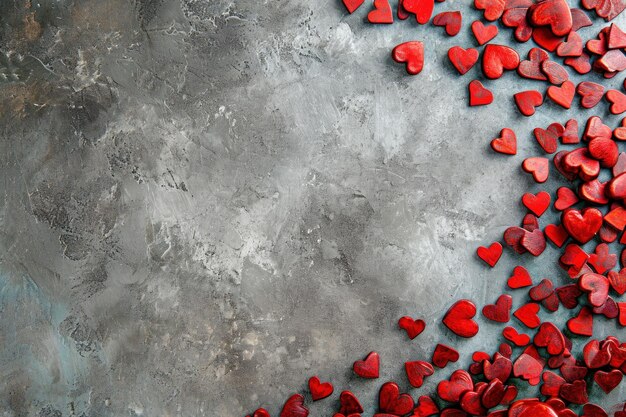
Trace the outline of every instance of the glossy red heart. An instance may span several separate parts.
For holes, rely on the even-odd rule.
[[[468,87],[469,91],[469,106],[478,106],[491,104],[493,101],[493,94],[489,90],[485,88],[481,82],[477,80],[474,80],[470,82]]]
[[[543,105],[543,98],[542,94],[538,91],[534,90],[528,90],[514,94],[514,99],[517,106],[521,114],[525,116],[532,116],[535,112],[536,107]]]
[[[440,368],[444,368],[449,362],[455,362],[459,359],[459,355],[458,351],[451,347],[443,344],[437,344],[432,356],[432,363],[436,366]]]
[[[500,18],[505,8],[505,0],[474,0],[474,5],[476,9],[484,11],[484,18],[489,21],[494,21]]]
[[[398,385],[393,382],[387,382],[380,387],[379,396],[379,407],[382,412],[392,414],[398,416],[402,416],[407,414],[413,410],[414,402],[410,395],[405,393],[400,393]]]
[[[281,412],[280,417],[308,417],[309,411],[304,405],[304,397],[300,394],[295,394],[290,397],[286,401]]]
[[[602,225],[603,217],[599,209],[587,207],[581,211],[572,208],[565,210],[562,214],[561,219],[563,226],[571,237],[581,243],[586,243],[594,237]]]
[[[406,11],[415,15],[416,19],[419,24],[426,24],[430,19],[432,15],[434,8],[434,0],[403,0],[403,7]]]
[[[571,31],[568,35],[566,40],[561,43],[557,48],[556,52],[558,56],[565,57],[577,57],[581,55],[583,51],[583,44],[581,36],[575,31]]]
[[[519,308],[514,312],[514,316],[521,322],[526,326],[530,328],[536,328],[540,325],[541,321],[537,314],[540,308],[538,304],[530,302],[524,305]]]
[[[540,381],[543,365],[537,359],[526,353],[522,353],[513,364],[513,374],[518,377],[528,381],[530,385],[537,385]],[[509,408],[509,415],[511,415],[511,411],[514,407]]]
[[[523,161],[522,167],[525,172],[532,174],[534,180],[539,183],[543,183],[547,180],[549,173],[549,161],[547,158],[539,157],[533,157],[527,158]]]
[[[551,84],[560,85],[568,80],[568,73],[561,65],[554,61],[548,60],[543,60],[540,65],[541,70],[546,76],[548,80]]]
[[[565,242],[569,236],[566,230],[560,225],[549,224],[545,226],[544,232],[545,236],[558,247],[562,247]]]
[[[594,380],[597,384],[604,392],[608,394],[620,384],[623,378],[623,374],[621,370],[615,369],[608,372],[600,370],[594,374]]]
[[[408,41],[410,42],[405,42],[398,45],[392,50],[392,59],[399,63],[405,63],[407,73],[414,75],[418,74],[422,71],[424,62],[424,50],[423,43],[418,41]]]
[[[540,48],[532,48],[528,54],[528,59],[521,62],[520,63],[517,69],[518,74],[523,77],[530,79],[545,81],[548,80],[546,76],[541,70],[541,63],[549,59],[549,56],[547,52]]]
[[[510,288],[515,289],[525,287],[532,285],[532,281],[531,277],[526,269],[522,266],[516,266],[513,271],[513,274],[507,279],[507,284]]]
[[[481,259],[491,267],[495,266],[499,260],[502,254],[502,245],[498,242],[494,242],[488,247],[480,246],[477,250],[477,256]]]
[[[317,376],[312,376],[308,382],[309,388],[313,401],[320,400],[329,396],[333,393],[333,385],[329,382],[324,382],[323,384]]]
[[[487,44],[483,52],[482,65],[482,69],[485,76],[490,79],[495,79],[500,78],[505,70],[513,70],[517,68],[519,64],[519,55],[515,50],[507,46],[494,44]]]
[[[418,398],[417,405],[413,412],[413,417],[428,417],[439,413],[439,408],[430,396],[424,395]]]
[[[425,326],[425,322],[420,319],[415,319],[415,320],[408,316],[404,316],[399,319],[398,324],[401,329],[405,330],[409,338],[413,339],[423,332]]]
[[[370,352],[364,360],[355,361],[353,365],[353,371],[359,376],[363,378],[379,378],[379,372],[380,358],[377,352]]]
[[[586,273],[581,276],[579,280],[579,288],[588,294],[588,300],[591,305],[595,307],[600,307],[606,302],[610,286],[608,278],[603,275],[592,273]]]
[[[544,0],[532,6],[529,10],[529,21],[535,26],[550,26],[552,33],[556,36],[565,36],[572,30],[572,17],[569,5],[566,0]]]
[[[503,128],[500,133],[499,137],[492,140],[490,144],[493,150],[499,153],[510,155],[515,155],[517,152],[517,139],[514,131],[508,128]]]
[[[479,45],[483,45],[491,40],[496,37],[498,33],[498,29],[496,25],[491,25],[485,26],[481,21],[477,20],[471,24],[471,29]]]
[[[457,335],[462,337],[469,338],[474,336],[478,333],[479,327],[477,323],[472,319],[476,314],[476,306],[469,300],[462,299],[458,301],[449,308],[443,319],[444,325]]]
[[[605,89],[602,85],[592,82],[588,81],[584,81],[578,84],[576,91],[581,97],[580,102],[581,106],[588,109],[596,106],[600,101],[603,98]]]
[[[512,297],[507,294],[502,294],[497,300],[495,304],[485,305],[482,310],[482,314],[488,319],[494,321],[504,323],[508,322],[510,319],[510,312],[512,305]]]
[[[565,342],[563,334],[561,332],[553,323],[547,322],[541,324],[538,331],[534,336],[533,343],[538,347],[545,347],[550,355],[560,355],[565,349]]]
[[[364,411],[359,401],[354,394],[350,391],[344,390],[340,395],[340,413],[346,416],[349,416],[353,414],[359,414]]]
[[[461,395],[468,391],[472,391],[474,387],[473,381],[471,376],[466,370],[455,370],[452,374],[449,380],[444,380],[439,383],[437,387],[437,393],[442,400],[452,402],[459,402]]]
[[[527,208],[537,216],[540,217],[548,208],[550,204],[551,200],[550,194],[544,191],[542,191],[536,194],[529,193],[525,193],[522,197],[522,202],[526,208]]]
[[[450,36],[454,36],[458,34],[460,30],[462,22],[462,16],[460,11],[450,11],[446,12],[442,12],[436,15],[433,19],[433,25],[445,27],[446,34]]]
[[[459,46],[452,46],[448,51],[448,57],[453,66],[457,69],[458,73],[462,75],[468,72],[475,64],[479,58],[479,54],[477,50],[473,48],[464,49]]]
[[[374,0],[373,5],[374,9],[368,13],[367,18],[370,23],[387,24],[393,23],[393,14],[388,0]]]
[[[604,274],[608,271],[613,269],[617,264],[617,255],[610,253],[609,247],[606,243],[602,243],[596,246],[594,253],[589,256],[588,262],[594,269],[598,274]]]
[[[560,211],[562,211],[576,204],[579,200],[575,192],[567,187],[560,187],[557,191],[557,199],[554,204],[554,208]]]
[[[350,14],[351,14],[356,10],[363,4],[364,0],[342,0],[344,5]]]
[[[554,102],[564,108],[569,109],[573,100],[575,93],[575,85],[571,81],[567,80],[562,83],[560,87],[554,86],[549,86],[547,92],[547,96],[551,98]]]
[[[578,315],[568,320],[567,325],[568,329],[573,333],[578,335],[587,336],[591,336],[593,333],[593,317],[590,309],[586,305],[580,310]]]
[[[530,337],[526,334],[518,333],[516,329],[510,326],[508,326],[503,329],[502,333],[505,338],[515,344],[515,345],[520,347],[528,345],[530,342]]]
[[[610,271],[608,274],[608,279],[612,288],[616,292],[620,295],[626,294],[626,268],[622,268],[619,272],[615,271]]]
[[[434,368],[430,363],[422,361],[411,361],[405,363],[405,368],[406,374],[410,384],[414,387],[418,388],[422,386],[424,378],[428,377],[434,373]]]

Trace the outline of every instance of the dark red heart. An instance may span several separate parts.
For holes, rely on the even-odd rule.
[[[440,368],[444,368],[449,362],[455,362],[459,359],[459,355],[458,351],[451,347],[443,344],[437,344],[432,357],[432,363],[436,366]]]
[[[308,417],[309,411],[304,405],[304,397],[300,394],[294,394],[286,401],[281,412],[280,417]]]
[[[497,300],[495,304],[485,305],[482,310],[482,314],[488,319],[494,321],[504,323],[508,322],[510,319],[510,312],[512,305],[512,297],[507,294],[502,294]]]
[[[379,378],[379,372],[380,358],[377,352],[370,352],[364,360],[355,361],[353,365],[353,371],[359,376],[363,378]]]
[[[437,26],[441,26],[445,27],[446,34],[450,36],[454,36],[458,34],[460,30],[462,22],[462,16],[460,11],[450,11],[446,12],[442,12],[436,15],[433,19],[433,25]]]
[[[493,79],[501,78],[504,70],[513,70],[517,68],[519,64],[519,55],[515,50],[507,46],[494,44],[487,44],[483,52],[482,65],[483,74],[488,78]]]

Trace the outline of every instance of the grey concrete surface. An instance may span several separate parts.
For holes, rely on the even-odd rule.
[[[529,120],[518,115],[511,94],[531,87],[545,90],[545,84],[523,80],[513,74],[485,83],[496,95],[492,106],[467,108],[466,85],[481,74],[477,68],[459,78],[445,56],[451,45],[474,46],[468,24],[480,15],[461,0],[437,4],[437,11],[462,9],[465,26],[456,38],[447,38],[441,29],[400,20],[389,27],[364,23],[369,4],[348,16],[339,0],[278,2],[175,0],[6,0],[1,9],[0,112],[2,116],[0,236],[0,416],[242,416],[263,405],[276,416],[288,394],[306,391],[306,379],[314,374],[333,382],[337,393],[349,386],[373,414],[378,386],[391,378],[408,390],[402,365],[405,360],[429,358],[436,341],[455,344],[464,352],[460,362],[432,376],[424,388],[411,394],[427,393],[454,369],[467,366],[472,350],[497,348],[501,326],[481,322],[481,334],[470,341],[460,340],[440,326],[441,315],[456,298],[469,297],[481,306],[498,298],[514,265],[525,264],[537,280],[548,275],[561,285],[568,280],[555,264],[558,251],[551,247],[539,260],[507,252],[492,271],[475,259],[475,247],[500,238],[504,229],[522,218],[519,196],[527,190],[555,189],[560,181],[555,175],[546,187],[535,186],[520,169],[522,159],[540,152],[530,135],[533,127],[609,112],[605,103],[593,111],[563,110],[548,102]],[[424,40],[427,59],[423,73],[412,78],[389,58],[392,47],[405,40]],[[382,379],[367,382],[353,377],[350,364],[374,349],[382,355]],[[509,158],[489,152],[488,142],[507,126],[518,132],[519,155]],[[426,319],[427,331],[411,343],[396,327],[397,318],[406,314]],[[337,408],[337,395],[311,406],[312,416],[330,416]],[[598,335],[623,332],[609,322],[596,327]],[[511,32],[503,28],[494,42],[513,45]],[[625,400],[623,386],[603,402]],[[562,310],[551,318],[562,324],[572,312]],[[597,27],[582,30],[585,39],[605,25],[596,19]],[[532,44],[516,45],[523,57]],[[617,88],[623,76],[603,83]]]

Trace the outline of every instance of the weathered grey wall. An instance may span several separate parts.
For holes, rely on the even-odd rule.
[[[518,168],[523,158],[539,151],[529,136],[532,128],[594,113],[573,109],[567,112],[547,103],[533,119],[521,119],[513,105],[511,94],[534,85],[511,74],[487,85],[494,90],[495,103],[485,108],[467,108],[466,86],[479,69],[459,78],[447,62],[446,51],[451,45],[473,45],[468,24],[480,15],[461,0],[437,4],[437,10],[462,9],[465,25],[457,38],[446,38],[441,28],[420,27],[410,20],[383,27],[364,23],[369,4],[350,17],[338,0],[311,1],[89,0],[6,0],[1,7],[0,110],[2,116],[0,242],[0,416],[241,416],[264,404],[275,415],[288,394],[303,390],[310,374],[335,382],[337,392],[350,385],[372,412],[378,385],[391,377],[407,388],[402,361],[429,357],[436,341],[459,344],[465,355],[457,365],[464,368],[473,348],[496,349],[500,326],[484,324],[479,338],[461,342],[440,326],[440,316],[455,298],[470,297],[480,305],[496,300],[513,265],[523,261],[538,279],[549,273],[560,284],[567,279],[554,267],[557,250],[550,249],[540,261],[506,254],[495,270],[488,270],[473,256],[476,246],[498,239],[505,227],[522,218],[519,196],[529,187],[538,190]],[[418,76],[410,77],[388,57],[395,43],[416,39],[426,41],[426,69]],[[383,376],[378,382],[353,379],[350,364],[375,348],[382,354]],[[488,142],[506,125],[519,134],[520,152],[513,158],[489,152]],[[407,314],[426,318],[427,331],[412,343],[395,327],[398,317]],[[311,406],[315,416],[333,415],[335,398]],[[451,371],[446,369],[430,379],[424,393]],[[503,29],[495,42],[511,44],[511,32]],[[606,83],[618,87],[621,78]],[[518,47],[524,54],[532,45]]]

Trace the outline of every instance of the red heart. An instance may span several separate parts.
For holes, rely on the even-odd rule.
[[[534,129],[533,132],[536,139],[539,144],[546,153],[552,153],[556,152],[558,145],[558,138],[562,136],[564,130],[563,126],[559,123],[552,123],[547,129],[537,128]]]
[[[603,123],[601,118],[597,116],[593,116],[588,119],[583,136],[585,140],[589,141],[594,138],[603,137],[609,139],[612,137],[612,132],[611,128],[607,126]]]
[[[554,312],[558,310],[559,306],[559,301],[558,297],[555,292],[548,297],[542,300],[541,301],[541,305],[547,310],[551,312]]]
[[[514,226],[513,226],[506,229],[503,235],[505,242],[519,254],[525,253],[528,251],[522,246],[521,241],[524,235],[528,232],[526,229]]]
[[[379,378],[379,370],[380,358],[377,352],[370,352],[364,360],[355,361],[353,365],[353,369],[355,373],[359,376],[363,378]]]
[[[573,333],[578,335],[587,336],[592,336],[593,332],[593,317],[590,309],[586,305],[580,310],[578,315],[568,320],[567,325],[568,329]]]
[[[604,217],[604,222],[611,226],[618,231],[623,231],[626,227],[626,208],[619,206],[609,211]]]
[[[488,319],[494,321],[504,323],[508,322],[510,318],[510,312],[512,305],[512,297],[506,294],[502,294],[497,300],[495,304],[485,305],[482,310],[482,314]]]
[[[507,46],[494,44],[488,44],[483,51],[482,68],[484,74],[487,78],[494,79],[500,78],[502,75],[504,70],[513,70],[517,68],[520,62],[518,53],[513,49]]]
[[[349,417],[354,414],[359,414],[363,412],[363,408],[358,400],[355,395],[351,392],[346,390],[340,394],[340,413],[344,415]]]
[[[497,26],[493,25],[485,26],[482,22],[477,20],[471,24],[471,29],[479,45],[483,45],[491,40],[497,36],[498,30]]]
[[[506,382],[511,374],[513,365],[510,359],[506,357],[499,353],[495,353],[493,363],[490,362],[488,358],[483,361],[483,371],[485,378],[489,381],[498,380]]]
[[[516,136],[513,130],[507,128],[503,128],[500,133],[500,137],[496,138],[491,141],[491,146],[493,150],[499,153],[511,155],[516,155],[517,143]]]
[[[611,105],[610,110],[612,114],[620,114],[626,111],[626,95],[617,90],[608,90],[605,96],[607,100]]]
[[[514,94],[514,99],[517,106],[521,114],[525,116],[532,116],[535,112],[535,108],[543,104],[543,98],[542,94],[538,91],[534,90],[529,90]]]
[[[481,259],[491,267],[495,266],[499,260],[502,254],[502,245],[498,242],[494,242],[488,247],[480,246],[477,250],[477,256]]]
[[[503,329],[502,333],[505,338],[513,343],[517,346],[527,346],[530,342],[530,337],[526,334],[518,333],[516,329],[510,326],[508,326]]]
[[[479,55],[478,51],[473,48],[464,49],[459,46],[452,46],[448,51],[448,57],[453,66],[457,69],[458,73],[462,75],[466,73],[474,66],[478,59]]]
[[[408,414],[413,408],[414,402],[410,394],[400,393],[398,385],[393,382],[387,382],[381,386],[379,393],[379,407],[382,412],[402,416]]]
[[[594,67],[604,71],[608,73],[615,73],[623,71],[626,67],[626,55],[620,50],[610,50],[605,53],[594,63]]]
[[[554,204],[554,208],[557,210],[562,211],[576,204],[579,200],[575,192],[567,187],[560,187],[557,191],[557,199]]]
[[[364,0],[342,0],[344,5],[350,14],[351,14],[356,10],[363,4]]]
[[[541,70],[546,76],[548,80],[551,84],[560,85],[568,80],[568,73],[561,65],[554,61],[548,60],[543,60],[540,65]]]
[[[601,371],[597,371],[594,375],[594,379],[597,384],[605,393],[609,393],[621,383],[623,376],[622,370],[614,369],[609,372]]]
[[[547,180],[549,173],[549,161],[547,158],[539,157],[533,157],[527,158],[523,161],[522,167],[525,172],[532,174],[534,180],[539,183],[543,183]]]
[[[583,415],[580,417],[608,417],[608,415],[605,410],[601,408],[601,407],[591,403],[590,403],[583,405]]]
[[[321,383],[319,378],[316,376],[312,376],[308,382],[309,388],[313,401],[316,401],[325,398],[329,396],[333,393],[333,385],[329,382]]]
[[[537,314],[540,308],[538,304],[534,303],[528,303],[517,309],[513,315],[525,325],[530,328],[537,328],[541,322]]]
[[[450,36],[454,36],[458,34],[460,30],[462,21],[462,16],[460,11],[449,11],[447,12],[442,12],[436,15],[433,19],[433,25],[438,26],[444,26],[446,33]]]
[[[626,199],[626,174],[622,173],[612,179],[609,183],[607,191],[608,196],[614,199]]]
[[[489,383],[487,387],[483,392],[481,398],[481,402],[484,407],[488,409],[492,408],[500,404],[505,395],[505,387],[503,383],[499,380],[494,380]]]
[[[580,29],[584,27],[592,26],[593,23],[586,13],[582,9],[575,8],[571,9],[572,19],[572,32],[576,32]]]
[[[507,284],[510,288],[515,289],[525,287],[532,285],[532,280],[527,270],[522,266],[516,266],[513,271],[512,276],[508,278]]]
[[[609,350],[609,344],[603,344],[601,348],[599,340],[592,340],[585,345],[583,349],[583,357],[587,368],[592,369],[597,369],[606,366],[610,363],[611,359],[611,353]]]
[[[472,391],[474,387],[473,381],[471,376],[466,370],[457,370],[452,373],[449,380],[444,380],[439,383],[437,387],[437,393],[442,400],[452,402],[458,402],[462,394],[468,391]]]
[[[519,42],[527,42],[531,37],[534,29],[529,24],[526,18],[528,7],[514,7],[506,9],[502,16],[502,22],[505,26],[515,28],[514,37]]]
[[[281,412],[280,417],[308,417],[309,411],[304,405],[304,397],[300,394],[294,394],[286,401]]]
[[[565,349],[565,342],[564,337],[560,330],[553,324],[549,322],[545,322],[540,326],[539,330],[534,337],[533,342],[537,347],[545,347],[550,355],[560,355]]]
[[[474,7],[479,10],[484,10],[484,18],[489,21],[494,21],[500,18],[505,8],[505,0],[474,0]]]
[[[367,16],[367,18],[370,23],[389,24],[393,23],[393,14],[388,0],[374,0],[373,7],[374,5],[374,10],[370,11]]]
[[[593,314],[600,314],[605,316],[606,318],[611,320],[617,318],[619,314],[619,310],[616,302],[609,296],[606,301],[602,306],[596,307],[592,309]]]
[[[546,246],[546,242],[545,237],[541,229],[536,229],[531,232],[528,232],[523,235],[520,242],[523,247],[530,253],[534,256],[539,256],[545,250]]]
[[[545,226],[544,232],[545,236],[557,246],[561,248],[569,236],[565,229],[560,225],[549,224]]]
[[[409,381],[412,386],[418,388],[422,386],[424,378],[429,376],[434,373],[434,368],[430,363],[422,361],[411,361],[405,363],[405,369],[407,377]]]
[[[252,417],[270,417],[270,416],[269,412],[265,409],[263,408],[256,409]],[[250,417],[249,415],[245,417]]]
[[[475,336],[478,332],[479,328],[478,324],[471,319],[476,315],[476,306],[469,300],[462,299],[458,301],[449,308],[443,319],[444,325],[457,335],[462,337],[469,338]]]
[[[617,145],[614,140],[607,138],[600,137],[592,139],[589,143],[588,148],[590,156],[599,161],[602,167],[609,168],[613,167],[617,162],[619,154],[619,150]],[[606,204],[606,202],[598,202],[598,204]]]
[[[617,255],[609,253],[609,247],[606,243],[602,243],[595,247],[594,253],[589,256],[588,262],[595,270],[599,274],[603,274],[608,271],[613,269],[617,264]]]
[[[620,295],[626,294],[626,268],[622,268],[619,272],[615,271],[610,271],[608,274],[608,278],[612,288]]]
[[[449,362],[456,362],[459,358],[459,353],[453,348],[449,346],[442,344],[437,344],[432,357],[432,363],[436,366],[440,368],[444,368]]]
[[[399,63],[406,63],[406,70],[409,74],[414,75],[418,74],[422,71],[424,62],[424,50],[423,43],[418,41],[410,41],[397,45],[392,51],[392,56],[393,60]]]
[[[413,339],[423,332],[425,326],[425,322],[420,319],[415,319],[415,320],[408,316],[404,316],[399,319],[398,324],[401,329],[405,330],[410,339]]]
[[[398,2],[397,11],[397,15],[400,20],[405,20],[411,15],[404,9],[403,4],[403,0],[399,0]]]
[[[593,180],[585,182],[580,186],[579,191],[579,195],[582,200],[596,204],[604,205],[610,202],[606,196],[606,187],[607,183],[602,183],[596,179]],[[607,140],[602,138],[597,138],[592,141],[602,141]]]
[[[542,378],[543,384],[541,387],[541,393],[546,396],[558,396],[559,391],[561,386],[566,382],[562,377],[555,373],[550,371],[547,371],[542,374]]]
[[[541,70],[541,63],[549,59],[548,53],[540,48],[532,48],[528,54],[528,60],[521,61],[517,70],[517,71],[520,76],[530,79],[545,81],[547,78]]]
[[[602,225],[603,217],[601,212],[597,209],[588,207],[580,211],[571,208],[566,210],[562,213],[561,220],[565,229],[571,237],[581,243],[586,243],[594,237]]]
[[[583,44],[582,39],[578,33],[572,30],[568,35],[566,41],[564,41],[558,46],[556,51],[558,56],[565,57],[576,57],[580,56],[583,52]]]
[[[403,0],[403,6],[406,11],[410,13],[415,14],[417,22],[420,24],[426,24],[430,19],[432,15],[434,8],[434,0]]]
[[[549,25],[552,32],[555,36],[563,36],[568,34],[572,28],[572,17],[569,5],[566,0],[545,0],[530,7],[529,12],[529,20],[533,25],[538,26]]]
[[[560,87],[554,86],[550,86],[547,91],[547,95],[556,103],[564,108],[569,109],[573,100],[575,93],[575,85],[571,81],[567,80]]]
[[[522,353],[513,364],[513,371],[514,375],[528,381],[530,385],[536,385],[539,383],[541,375],[544,366],[537,359],[526,353]],[[536,414],[528,414],[528,416],[533,416]],[[510,413],[513,408],[508,411]],[[515,414],[508,414],[514,416]]]
[[[600,169],[600,163],[589,156],[587,148],[578,148],[566,154],[563,158],[563,165],[566,170],[573,173],[577,173],[579,177],[585,181],[589,181],[596,178],[598,176]]]
[[[462,394],[460,399],[459,404],[462,410],[471,415],[485,415],[487,411],[483,406],[481,402],[481,393],[474,391],[469,391]]]
[[[592,68],[590,62],[590,57],[587,53],[583,52],[579,57],[569,57],[564,60],[564,64],[569,66],[573,69],[580,74],[586,74],[590,72]]]
[[[580,142],[580,139],[578,135],[578,122],[574,119],[569,119],[566,123],[563,133],[561,137],[562,144],[576,144]]]
[[[559,262],[563,268],[563,269],[567,270],[571,278],[577,275],[580,270],[585,266],[588,259],[589,255],[577,245],[573,244],[568,244],[565,249],[564,254],[560,257]]]
[[[493,100],[493,96],[491,92],[483,86],[481,82],[477,80],[474,80],[469,83],[469,102],[470,106],[478,106],[491,104]]]
[[[564,150],[556,153],[553,158],[553,162],[556,168],[563,177],[570,181],[575,180],[578,176],[578,169],[573,172],[568,171],[569,167],[565,165],[564,161],[566,156],[569,155],[570,152]]]
[[[584,404],[588,402],[588,397],[586,389],[586,385],[585,381],[577,380],[570,384],[566,383],[562,385],[559,392],[559,396],[564,400],[574,404]]]
[[[553,53],[564,38],[553,34],[549,27],[535,27],[532,31],[532,37],[535,42],[541,47]]]
[[[558,296],[561,302],[566,308],[571,309],[575,308],[578,304],[577,296],[578,298],[581,294],[582,296],[582,292],[575,283],[556,288],[557,297]]]
[[[541,301],[551,296],[554,292],[554,287],[552,281],[548,279],[543,279],[541,282],[529,290],[529,297],[534,301]]]
[[[626,2],[623,0],[582,0],[582,4],[585,8],[590,10],[595,9],[596,13],[601,17],[608,21],[612,20],[614,18],[622,12],[626,7]]]
[[[543,190],[535,195],[531,193],[525,193],[522,197],[522,203],[532,212],[539,217],[546,211],[550,204],[551,200],[551,195]]]
[[[430,396],[424,395],[419,397],[416,408],[415,408],[413,413],[413,417],[428,417],[439,413],[439,409],[435,402],[434,402]]]
[[[588,293],[588,300],[591,305],[595,307],[600,307],[606,302],[610,286],[608,279],[603,275],[592,273],[587,273],[582,275],[579,281],[579,287],[584,291]]]

